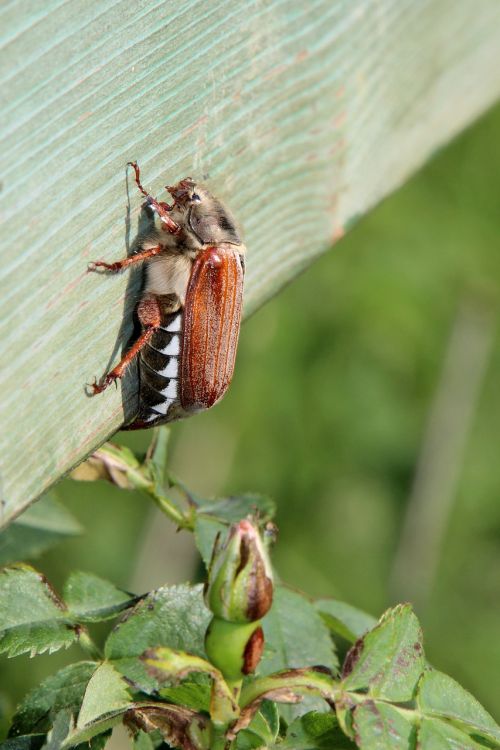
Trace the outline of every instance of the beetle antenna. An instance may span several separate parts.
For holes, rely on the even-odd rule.
[[[137,162],[128,162],[126,166],[130,166],[134,169],[135,175],[135,181],[138,188],[145,197],[151,198],[151,196],[143,187],[140,180],[140,169]]]
[[[168,216],[168,212],[171,208],[166,204],[159,203],[155,198],[144,189],[140,181],[140,169],[137,162],[128,162],[126,166],[130,166],[134,169],[135,175],[135,180],[138,188],[142,194],[146,197],[148,205],[150,205],[158,214],[163,224],[163,228],[173,234],[177,234],[181,231],[179,225]]]

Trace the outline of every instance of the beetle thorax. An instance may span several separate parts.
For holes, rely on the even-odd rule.
[[[192,261],[188,254],[167,251],[151,259],[147,265],[145,291],[152,294],[160,296],[175,294],[183,305],[191,271]]]

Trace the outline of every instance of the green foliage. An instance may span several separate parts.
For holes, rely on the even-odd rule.
[[[264,700],[261,705],[260,709],[254,715],[247,729],[243,729],[238,733],[235,744],[235,750],[253,750],[253,748],[258,748],[272,746],[278,738],[280,727],[280,719],[278,709],[276,704],[270,701]]]
[[[85,741],[102,734],[121,721],[124,713],[133,704],[123,677],[117,672],[110,663],[102,662],[92,675],[88,683],[77,718],[76,724],[65,737],[64,747],[73,747]]]
[[[315,602],[315,606],[317,610],[321,615],[325,623],[333,635],[342,637],[348,641],[353,642],[373,627],[376,623],[376,618],[344,602],[331,599],[323,599]]]
[[[71,712],[66,710],[60,712],[56,717],[53,725],[47,735],[46,740],[43,746],[43,750],[59,750],[63,747],[64,743],[71,731],[72,719]]]
[[[176,426],[171,465],[202,495],[206,485],[223,493],[254,488],[279,498],[278,522],[285,544],[278,545],[273,558],[281,578],[321,598],[316,606],[336,643],[341,662],[345,648],[376,624],[368,615],[349,613],[350,604],[323,598],[331,595],[380,613],[389,601],[413,599],[408,577],[402,581],[397,599],[388,582],[425,425],[456,314],[465,299],[498,315],[499,151],[496,147],[500,122],[498,109],[440,154],[419,176],[365,219],[325,257],[243,326],[235,376],[228,397],[213,411]],[[497,687],[500,665],[498,587],[500,565],[497,449],[499,413],[498,383],[500,363],[496,338],[460,469],[453,513],[439,550],[434,579],[416,609],[425,630],[428,659],[470,687],[494,713],[500,706]],[[120,479],[120,469],[109,462],[108,483],[94,483],[90,493],[66,479],[58,487],[58,495],[92,532],[92,538],[57,535],[62,554],[46,553],[39,566],[60,589],[71,568],[89,568],[127,588],[138,551],[149,552],[149,571],[135,587],[142,593],[149,574],[161,582],[160,564],[168,576],[174,576],[175,551],[168,562],[147,547],[152,536],[144,534],[147,515],[137,491],[123,493],[109,483],[110,476]],[[30,661],[1,661],[0,707],[9,714],[14,699],[75,655],[76,648]],[[437,690],[420,723],[419,740],[434,747],[467,746],[459,723],[442,723],[442,713],[463,716],[449,677],[448,690]],[[0,550],[8,549],[5,563],[37,554],[42,550],[42,526],[26,522],[32,512],[42,512],[44,501],[36,504],[0,535]],[[177,685],[161,687],[160,699],[209,710],[210,684],[193,674]],[[214,535],[227,527],[214,514],[205,519],[199,514],[191,519],[201,540],[207,525],[202,554],[208,560]],[[165,468],[165,445],[157,444],[146,459],[159,461],[152,487],[157,494],[174,483]],[[43,733],[9,739],[22,747],[40,747],[55,717],[51,715]],[[152,750],[160,734],[139,732],[135,741],[139,750]],[[145,454],[145,435],[127,433],[118,438]],[[439,679],[440,672],[424,672],[414,701],[425,700],[426,680]],[[466,692],[469,725],[482,713]],[[186,510],[172,494],[172,515]],[[20,530],[37,543],[21,546]],[[287,732],[282,721],[278,743]]]
[[[328,630],[312,604],[306,597],[281,585],[275,586],[274,604],[270,612],[263,620],[263,625],[266,645],[263,658],[258,670],[259,674],[265,675],[290,667],[314,666],[319,663],[335,671],[338,666],[334,644],[329,636]]]
[[[203,711],[208,713],[210,706],[211,682],[206,673],[196,673],[185,679],[180,683],[172,686],[162,687],[158,690],[158,694],[166,701],[195,710]]]
[[[417,705],[421,712],[431,717],[447,718],[456,723],[459,728],[463,723],[480,735],[500,743],[500,731],[498,726],[480,704],[472,696],[450,677],[436,670],[426,671],[418,685]]]
[[[19,706],[12,721],[10,732],[12,736],[23,735],[33,732],[46,733],[53,724],[56,716],[67,708],[73,714],[77,713],[82,703],[89,680],[97,668],[97,663],[88,661],[71,664],[45,680],[41,684],[30,691]]]
[[[63,590],[63,597],[72,615],[81,622],[99,622],[114,617],[122,610],[131,606],[138,598],[120,590],[108,582],[95,575],[78,571],[70,574]]]
[[[47,651],[52,652],[72,644],[78,636],[75,623],[65,605],[42,575],[27,565],[18,564],[9,568],[4,568],[0,575],[0,651],[12,656],[28,652],[33,656]]]
[[[148,649],[162,646],[204,657],[204,635],[211,616],[204,603],[201,586],[178,585],[170,587],[165,586],[152,592],[135,606],[126,619],[118,623],[107,639],[105,647],[105,656],[116,663],[118,669],[146,693],[153,693],[158,687],[158,682],[146,670],[143,664],[138,658]]]
[[[421,630],[417,619],[409,605],[399,605],[382,616],[378,624],[361,638],[349,652],[343,671],[343,686],[350,691],[361,691],[374,698],[398,702],[408,701],[413,698],[417,683],[425,668]]]
[[[49,493],[29,508],[4,531],[0,535],[0,565],[36,558],[48,549],[64,539],[80,534],[83,530],[79,523],[57,499],[53,493]]]
[[[353,729],[353,736],[359,748],[371,750],[398,750],[402,748],[416,748],[417,734],[414,727],[397,708],[382,702],[368,700],[357,706],[353,713],[352,723]]]
[[[69,646],[78,639],[85,647],[89,646],[88,634],[80,623],[101,621],[114,617],[138,598],[120,591],[111,584],[93,575],[77,573],[71,575],[64,589],[66,600],[61,599],[44,576],[28,565],[18,564],[0,570],[0,652],[6,652],[10,657],[29,651],[32,656],[46,651],[50,653]]]
[[[131,731],[135,750],[154,750],[161,740],[180,750],[342,750],[356,746],[362,750],[434,750],[457,748],[500,748],[500,728],[483,707],[452,679],[429,667],[424,653],[421,628],[410,604],[397,606],[386,611],[377,623],[369,615],[335,599],[322,599],[315,602],[281,584],[274,586],[273,605],[262,621],[266,649],[254,653],[247,666],[239,668],[237,674],[215,666],[204,651],[212,615],[205,604],[201,585],[166,585],[138,598],[93,575],[79,572],[70,575],[59,598],[44,576],[33,568],[19,564],[5,568],[0,577],[0,644],[10,656],[53,650],[76,640],[94,656],[94,661],[73,663],[46,680],[24,698],[12,721],[9,737],[2,750],[62,750],[90,746],[91,750],[102,750],[113,727],[124,722]],[[248,522],[252,512],[262,527],[272,518],[273,506],[268,499],[253,496],[201,502],[178,483],[188,502],[186,510],[176,503],[174,515],[165,487],[155,484],[153,494],[148,486],[153,457],[141,463],[130,452],[100,450],[115,472],[120,464],[120,483],[128,482],[131,465],[135,482],[168,514],[195,532],[195,539],[207,560],[209,538],[214,544],[213,525],[216,522],[225,533],[232,522],[230,539],[256,539],[257,548],[261,544],[257,526]],[[95,647],[84,625],[122,615],[105,639],[104,659]],[[221,654],[230,646],[223,629],[212,631],[216,652]],[[151,456],[156,456],[154,472],[168,476],[160,466],[158,451],[164,451],[167,439],[156,438]],[[351,643],[339,675],[336,643]],[[259,628],[259,620],[243,624],[220,620],[225,627]],[[269,591],[257,584],[252,589],[252,597],[269,597]],[[246,635],[240,649],[246,654],[242,664],[247,665]]]
[[[309,750],[313,748],[317,750],[342,750],[346,748],[354,748],[355,744],[348,739],[342,732],[334,715],[325,713],[311,712],[295,720],[288,728],[284,741],[277,746],[285,750]]]

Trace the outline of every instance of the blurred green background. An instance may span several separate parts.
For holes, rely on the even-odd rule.
[[[421,173],[359,223],[339,244],[243,326],[235,378],[226,399],[212,411],[172,428],[171,467],[195,492],[205,495],[260,491],[277,499],[280,536],[273,556],[282,579],[316,596],[336,596],[377,615],[395,601],[412,600],[423,624],[428,660],[463,683],[499,720],[500,716],[500,472],[498,431],[500,422],[500,349],[497,328],[500,269],[500,111],[498,107],[433,159]],[[57,487],[57,494],[85,527],[87,534],[63,543],[35,563],[59,586],[74,567],[92,571],[136,592],[198,575],[198,563],[190,535],[175,532],[145,498],[100,483],[87,485],[66,480]],[[0,705],[6,715],[29,687],[77,655],[77,646],[67,653],[35,658],[0,659]],[[145,450],[148,434],[122,434],[116,439]]]

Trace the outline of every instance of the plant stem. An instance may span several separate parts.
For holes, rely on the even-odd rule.
[[[280,690],[299,695],[317,695],[332,703],[337,701],[339,690],[339,684],[332,676],[317,671],[313,668],[298,668],[288,670],[284,672],[256,678],[243,688],[239,702],[241,708],[245,708],[256,700],[261,699]]]
[[[81,647],[93,660],[100,661],[103,657],[99,649],[90,636],[87,629],[81,625],[78,634],[78,641]]]
[[[146,490],[147,494],[152,498],[161,511],[171,519],[180,528],[193,531],[194,527],[193,520],[189,515],[182,513],[173,502],[164,496],[157,493],[155,489],[152,487]]]
[[[166,472],[166,477],[169,485],[176,488],[182,492],[185,497],[186,501],[190,507],[197,507],[200,503],[199,498],[179,479],[167,469]]]

